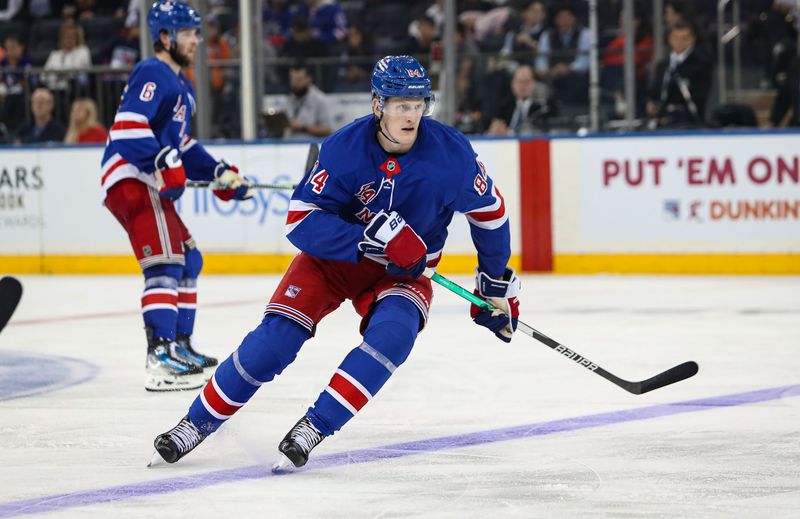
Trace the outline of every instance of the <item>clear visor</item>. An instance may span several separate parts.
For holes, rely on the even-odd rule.
[[[384,113],[390,116],[430,116],[433,110],[434,100],[433,95],[429,98],[406,98],[390,98],[385,101],[383,105],[383,109]]]

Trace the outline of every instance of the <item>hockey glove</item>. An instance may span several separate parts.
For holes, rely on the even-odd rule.
[[[486,299],[497,308],[490,310],[481,309],[475,305],[471,305],[470,313],[475,323],[491,330],[501,340],[509,343],[517,326],[519,311],[519,302],[517,297],[521,287],[520,281],[512,268],[506,267],[502,280],[494,279],[482,272],[477,271],[475,293]]]
[[[364,230],[364,240],[359,243],[359,248],[362,252],[372,254],[384,254],[388,257],[396,272],[403,272],[395,275],[405,275],[415,277],[419,277],[424,269],[426,261],[427,246],[398,213],[394,211],[387,213],[380,211],[370,222]]]
[[[232,199],[239,200],[245,200],[251,198],[254,194],[253,183],[249,180],[240,175],[237,167],[233,166],[222,160],[216,166],[214,172],[214,180],[211,185],[214,195],[224,201],[228,201]]]
[[[155,174],[160,196],[173,200],[177,200],[183,193],[185,189],[186,175],[178,150],[167,146],[162,149],[155,158]]]

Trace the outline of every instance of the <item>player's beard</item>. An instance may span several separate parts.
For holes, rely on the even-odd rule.
[[[177,43],[178,42],[172,41],[169,50],[169,54],[172,60],[176,63],[182,68],[187,68],[192,64],[191,60],[187,54],[184,54],[179,51]]]

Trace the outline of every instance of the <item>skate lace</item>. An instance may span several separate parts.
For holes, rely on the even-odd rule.
[[[170,436],[181,452],[187,452],[199,444],[204,438],[202,434],[189,420],[183,420],[170,432]]]
[[[303,449],[306,454],[312,450],[317,444],[321,442],[324,437],[307,419],[304,419],[293,429],[290,438],[294,442]]]

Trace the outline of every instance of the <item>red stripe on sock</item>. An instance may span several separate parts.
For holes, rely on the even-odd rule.
[[[229,405],[217,392],[213,384],[213,379],[208,382],[203,390],[203,393],[207,403],[214,409],[214,411],[221,415],[229,417],[239,410],[240,406]]]
[[[367,396],[363,394],[360,390],[349,381],[337,373],[332,376],[329,386],[333,389],[352,405],[356,410],[360,410],[368,401]]]
[[[158,293],[154,294],[150,294],[144,295],[141,299],[142,306],[153,304],[166,304],[177,305],[178,300],[178,296],[173,294],[163,294]]]
[[[179,292],[178,297],[178,303],[190,303],[197,304],[197,292],[189,293],[183,292]]]

